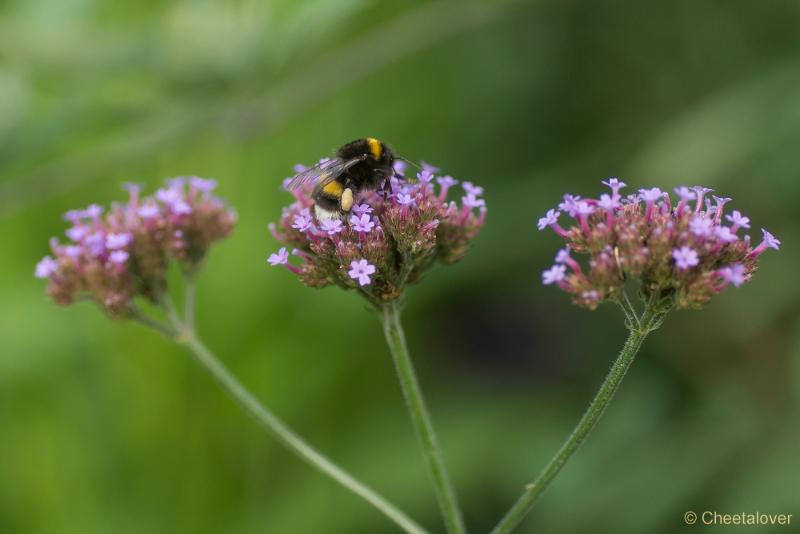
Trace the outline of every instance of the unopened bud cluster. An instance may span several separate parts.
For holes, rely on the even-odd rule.
[[[133,300],[138,295],[155,302],[166,287],[166,273],[170,259],[176,260],[185,272],[193,272],[205,256],[212,243],[227,236],[234,229],[236,214],[220,200],[210,194],[216,185],[215,181],[192,177],[172,179],[152,197],[141,197],[139,185],[128,185],[129,199],[125,204],[114,203],[107,212],[99,205],[94,204],[83,210],[71,210],[63,217],[72,224],[66,232],[67,242],[63,243],[57,238],[51,239],[52,256],[46,256],[36,265],[35,276],[49,280],[47,292],[56,303],[66,305],[83,298],[94,300],[112,316],[123,317],[130,312]]]
[[[623,197],[619,191],[627,185],[615,178],[602,182],[611,189],[596,199],[565,194],[557,209],[551,209],[537,222],[540,230],[549,227],[565,240],[567,246],[558,252],[553,266],[542,274],[543,284],[554,284],[571,294],[576,304],[593,309],[602,301],[619,299],[626,280],[638,280],[644,295],[671,299],[678,308],[699,308],[729,285],[737,287],[749,280],[756,269],[760,255],[768,248],[778,249],[781,243],[766,230],[762,229],[762,239],[758,245],[752,246],[750,235],[739,235],[750,228],[750,219],[736,210],[726,215],[723,208],[732,199],[708,195],[713,191],[700,186],[675,188],[676,199],[658,188],[642,189],[637,193]],[[588,262],[582,264],[572,257],[572,252],[589,256]],[[571,224],[562,226],[559,221],[562,215],[569,217]]]
[[[397,177],[392,177],[386,191],[367,191],[360,195],[350,213],[341,219],[318,221],[313,215],[313,204],[310,188],[294,190],[295,202],[284,209],[277,225],[269,225],[274,237],[285,246],[269,257],[268,262],[274,266],[285,266],[306,285],[317,288],[337,284],[345,288],[358,289],[375,303],[387,302],[398,298],[406,285],[419,281],[424,272],[438,262],[451,264],[461,259],[484,223],[486,208],[482,188],[467,182],[461,184],[463,191],[460,204],[448,199],[448,194],[458,182],[449,176],[436,176],[437,169],[426,164],[413,183],[403,177],[403,164],[395,164]],[[295,258],[291,262],[289,249]]]

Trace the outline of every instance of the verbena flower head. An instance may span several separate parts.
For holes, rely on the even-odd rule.
[[[269,265],[286,267],[306,285],[319,288],[334,284],[351,289],[357,289],[374,304],[389,302],[400,297],[406,285],[418,282],[424,273],[436,263],[452,264],[461,259],[484,223],[486,208],[482,188],[468,182],[462,183],[460,202],[447,199],[455,194],[457,181],[449,176],[436,177],[438,169],[426,164],[415,180],[392,176],[387,192],[366,191],[356,198],[350,215],[341,220],[318,221],[314,218],[310,188],[292,191],[296,201],[283,209],[279,223],[269,225],[275,239],[285,246],[268,258]],[[294,258],[290,261],[287,252],[292,248]]]
[[[780,241],[763,229],[760,243],[753,247],[750,237],[740,233],[750,227],[750,219],[737,211],[724,216],[724,207],[731,199],[707,195],[713,191],[703,187],[680,187],[675,189],[676,199],[658,188],[639,189],[638,194],[621,197],[620,190],[626,186],[615,177],[605,182],[612,192],[601,194],[599,199],[585,199],[567,194],[557,209],[551,209],[537,222],[540,230],[549,227],[565,240],[566,248],[558,252],[554,265],[543,272],[542,283],[556,285],[572,295],[576,304],[593,309],[606,300],[619,300],[627,280],[639,280],[641,292],[647,297],[668,298],[678,308],[700,308],[729,285],[737,287],[749,280],[756,269],[760,255],[769,248],[779,249]],[[582,266],[570,253],[585,255],[589,258]]]
[[[47,256],[36,265],[34,276],[48,280],[48,294],[57,304],[68,305],[77,299],[87,298],[95,301],[113,317],[122,317],[131,312],[134,298],[140,295],[156,303],[160,293],[166,290],[166,273],[170,260],[176,260],[186,272],[194,272],[202,261],[212,243],[226,237],[235,226],[236,214],[219,199],[211,195],[216,182],[192,177],[171,179],[151,197],[141,197],[139,185],[128,185],[129,199],[126,204],[114,203],[107,211],[95,203],[84,210],[71,210],[63,217],[72,224],[65,232],[67,240],[64,244],[57,238],[51,238],[52,256]]]

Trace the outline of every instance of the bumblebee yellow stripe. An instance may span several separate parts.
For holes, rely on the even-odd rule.
[[[321,190],[326,194],[337,198],[341,197],[343,190],[343,186],[340,182],[336,181],[332,181],[325,185]]]
[[[382,147],[380,141],[374,138],[368,137],[366,139],[368,146],[370,152],[374,159],[380,159],[382,152]]]

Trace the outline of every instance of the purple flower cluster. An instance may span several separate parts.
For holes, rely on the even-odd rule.
[[[141,295],[155,302],[166,287],[166,272],[170,258],[177,260],[185,271],[194,272],[213,242],[226,237],[234,229],[236,214],[211,193],[217,182],[196,177],[172,179],[152,197],[141,197],[139,185],[126,185],[130,198],[126,204],[114,203],[106,214],[101,206],[94,204],[85,209],[68,211],[63,217],[72,224],[65,232],[68,242],[63,244],[56,238],[51,239],[52,256],[46,256],[35,267],[35,277],[49,280],[48,293],[57,304],[68,305],[80,297],[95,300],[113,317],[124,317],[131,309],[133,297]]]
[[[399,177],[391,177],[388,191],[368,191],[360,195],[347,218],[318,221],[313,214],[313,204],[309,189],[292,191],[296,201],[283,210],[279,223],[269,225],[274,238],[286,246],[268,257],[269,265],[286,267],[306,285],[317,288],[335,284],[348,288],[357,288],[375,304],[398,299],[406,285],[417,282],[426,270],[439,261],[449,265],[461,259],[484,223],[486,208],[482,188],[467,182],[462,183],[463,193],[460,203],[448,200],[448,194],[458,182],[449,176],[437,176],[438,169],[426,164],[413,182],[402,176],[404,166],[401,162],[394,165]],[[298,260],[291,264],[289,249]]]
[[[753,247],[749,235],[739,235],[750,228],[750,220],[737,210],[725,215],[724,206],[732,199],[709,195],[713,191],[703,187],[680,187],[675,189],[676,199],[658,188],[640,189],[638,193],[623,197],[619,191],[627,185],[615,178],[602,182],[611,189],[610,194],[602,194],[599,199],[587,199],[567,194],[557,208],[549,210],[538,222],[539,230],[549,227],[566,241],[566,247],[557,254],[554,265],[542,274],[543,283],[556,285],[572,295],[576,304],[593,309],[602,301],[619,299],[626,280],[632,279],[641,281],[641,291],[647,296],[669,297],[678,308],[698,308],[708,302],[710,298],[730,285],[737,287],[748,281],[756,269],[759,257],[768,248],[779,249],[780,241],[762,228],[762,241]],[[588,265],[583,266],[571,256],[572,252],[590,255]],[[571,224],[566,228],[558,222],[562,215],[571,218]]]

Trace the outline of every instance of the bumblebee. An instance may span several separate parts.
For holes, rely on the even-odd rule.
[[[335,157],[321,162],[313,167],[297,174],[288,183],[287,188],[291,190],[314,184],[311,196],[315,205],[315,214],[318,220],[341,219],[349,213],[353,205],[355,195],[362,191],[378,189],[382,184],[387,188],[389,178],[393,177],[395,156],[392,150],[378,139],[367,137],[350,142],[338,149]]]

